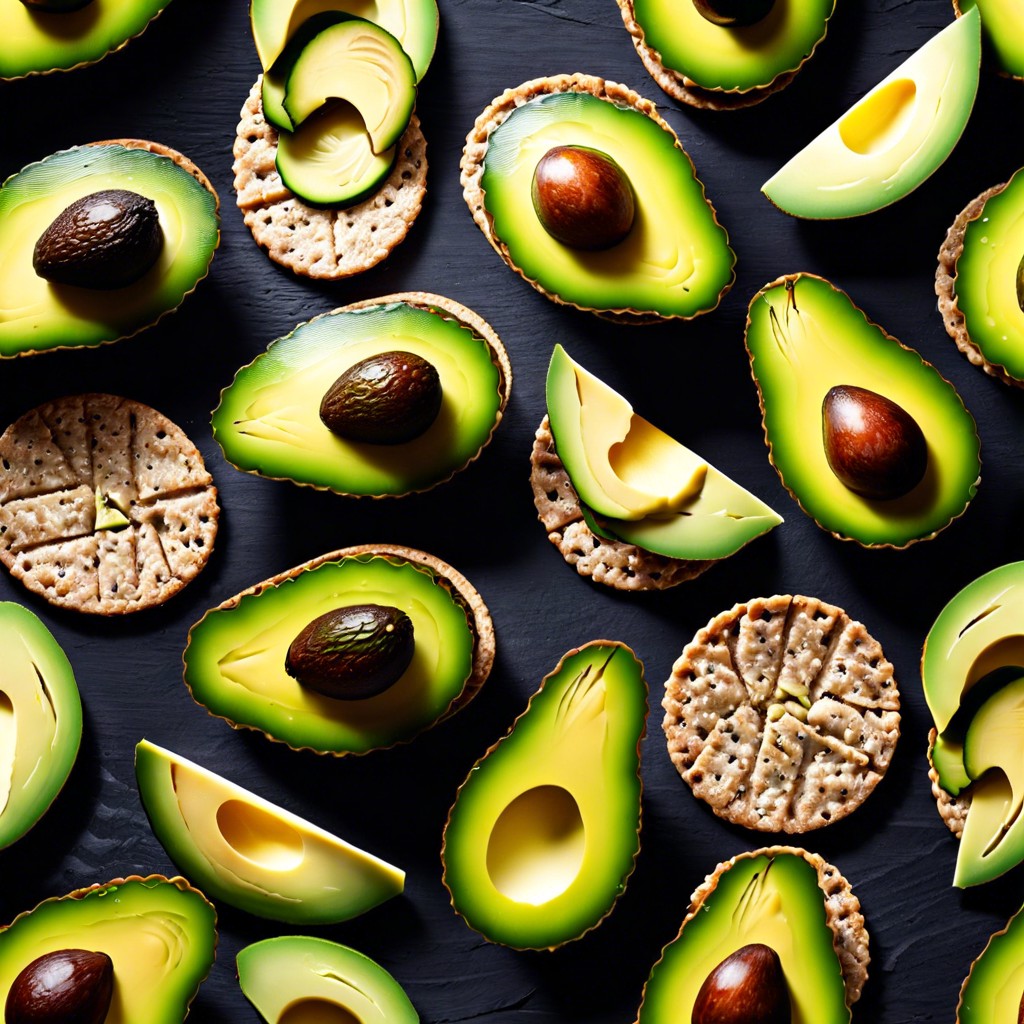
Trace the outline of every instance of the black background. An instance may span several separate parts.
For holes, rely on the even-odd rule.
[[[408,870],[407,893],[351,922],[315,931],[372,955],[402,982],[426,1024],[462,1021],[617,1024],[634,1020],[646,974],[684,916],[690,892],[719,861],[772,839],[721,822],[691,795],[668,760],[660,727],[662,683],[686,641],[718,611],[756,596],[795,591],[842,605],[880,639],[895,667],[904,702],[903,735],[889,774],[869,801],[849,818],[803,839],[846,873],[862,903],[871,937],[871,977],[854,1019],[874,1022],[953,1021],[960,982],[987,939],[1022,904],[1022,871],[965,894],[950,887],[956,848],[930,797],[924,754],[928,724],[918,671],[922,640],[943,603],[976,575],[1022,556],[1022,395],[972,368],[947,338],[934,305],[935,256],[947,226],[968,200],[1021,165],[1024,84],[984,74],[971,123],[948,163],[915,193],[888,210],[849,222],[799,223],[769,206],[758,187],[788,157],[952,18],[950,0],[839,0],[825,43],[790,87],[751,110],[716,114],[685,109],[659,92],[637,58],[613,0],[441,0],[441,37],[418,102],[430,159],[426,206],[406,241],[378,268],[345,282],[316,285],[275,266],[258,250],[233,203],[231,147],[240,108],[259,70],[244,1],[176,0],[140,39],[90,69],[0,84],[0,176],[73,143],[132,136],[155,139],[187,153],[208,173],[222,197],[223,235],[210,275],[176,313],[132,340],[94,350],[44,354],[0,364],[0,418],[4,424],[44,400],[75,391],[111,391],[153,405],[181,425],[200,446],[222,494],[223,518],[215,552],[201,577],[161,609],[110,622],[53,609],[2,575],[0,598],[24,603],[45,620],[73,662],[85,705],[85,732],[77,766],[51,811],[26,837],[0,854],[0,920],[77,887],[133,872],[174,872],[143,813],[134,783],[133,748],[143,736],[192,758]],[[474,226],[457,183],[460,150],[478,112],[503,89],[531,78],[576,70],[623,82],[654,100],[684,141],[738,255],[738,280],[717,311],[695,321],[643,328],[616,326],[550,303],[506,269]],[[499,636],[493,677],[471,706],[409,745],[354,760],[298,753],[212,718],[192,702],[180,678],[187,628],[209,607],[259,580],[337,547],[364,542],[402,543],[431,551],[463,570],[489,603]],[[397,500],[353,500],[239,473],[225,463],[209,431],[209,413],[236,370],[300,321],[344,303],[410,288],[444,293],[476,310],[496,328],[510,352],[515,378],[507,417],[480,461],[431,493]],[[641,853],[625,894],[601,928],[553,953],[520,953],[486,943],[453,914],[440,878],[440,835],[455,790],[476,758],[502,734],[565,650],[598,636],[623,640],[644,660],[652,710],[643,751],[644,804]],[[769,466],[742,338],[747,302],[766,281],[799,269],[822,274],[847,291],[869,316],[935,364],[956,386],[979,423],[983,482],[968,512],[937,538],[901,551],[871,551],[829,537],[800,512]],[[632,400],[638,410],[768,501],[787,518],[784,525],[694,581],[662,594],[622,595],[578,577],[549,544],[534,515],[527,473],[532,434],[543,413],[543,374],[555,341]],[[257,1019],[235,982],[234,955],[246,942],[293,930],[220,905],[220,953],[189,1020],[247,1022]]]

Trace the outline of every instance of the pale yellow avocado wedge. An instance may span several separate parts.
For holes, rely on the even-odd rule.
[[[899,200],[923,183],[949,156],[967,124],[977,92],[981,57],[980,15],[975,7],[940,31],[797,154],[761,187],[771,202],[793,216],[819,219],[844,218],[870,213]]]
[[[351,919],[403,891],[405,872],[353,846],[304,819],[145,739],[136,746],[136,775],[142,800],[155,834],[179,868],[209,895],[259,916],[292,923],[319,924]]]

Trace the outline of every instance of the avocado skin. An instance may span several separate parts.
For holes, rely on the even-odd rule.
[[[415,651],[413,623],[406,613],[394,607],[366,604],[338,608],[317,617],[298,634],[288,649],[285,670],[302,685],[328,697],[347,700],[371,697],[383,692],[395,683],[409,666]]]

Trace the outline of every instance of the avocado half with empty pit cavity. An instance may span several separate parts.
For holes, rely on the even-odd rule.
[[[135,768],[141,799],[156,835],[178,867],[212,896],[257,916],[293,923],[320,924],[352,919],[403,891],[405,872],[181,756],[143,739],[136,747]]]
[[[22,969],[38,957],[59,949],[82,949],[107,953],[113,962],[114,995],[104,1024],[181,1024],[196,993],[213,964],[217,942],[215,909],[202,893],[183,878],[135,875],[76,890],[65,896],[48,899],[18,917],[0,932],[0,1003],[5,1002],[12,985]]]
[[[132,336],[178,307],[206,275],[219,241],[219,200],[207,178],[189,159],[166,146],[141,140],[117,140],[63,150],[22,169],[0,185],[0,358],[64,348],[94,346]],[[137,280],[120,288],[92,287],[55,283],[38,274],[33,265],[33,252],[39,239],[66,209],[83,198],[110,189],[126,189],[155,203],[162,242],[154,264]],[[87,236],[77,242],[79,249],[103,242]]]
[[[490,673],[495,651],[493,623],[480,595],[464,576],[444,561],[421,551],[392,545],[364,545],[329,553],[247,589],[211,610],[191,629],[184,655],[184,679],[194,699],[233,727],[254,729],[294,748],[338,755],[360,754],[405,742],[463,707],[478,691]],[[415,645],[410,666],[391,687],[374,696],[349,701],[328,697],[304,685],[286,670],[288,651],[294,640],[314,619],[335,609],[369,604],[398,609],[411,618]]]
[[[505,348],[491,326],[472,311],[448,298],[418,292],[391,295],[350,305],[301,324],[236,374],[233,383],[224,389],[212,419],[214,436],[231,464],[245,471],[349,495],[382,497],[402,495],[436,486],[476,459],[489,442],[502,417],[511,386],[512,372]],[[384,444],[346,437],[329,428],[318,411],[335,382],[360,362],[397,350],[419,356],[437,370],[442,406],[430,425],[409,440]],[[376,390],[365,378],[350,388],[364,397],[369,416],[386,426],[403,413],[382,387]]]
[[[581,936],[603,921],[624,889],[640,847],[641,784],[639,747],[646,728],[647,692],[642,665],[630,649],[621,643],[599,640],[568,652],[543,682],[509,732],[478,760],[458,791],[445,828],[442,854],[444,881],[457,914],[489,940],[519,949],[552,949]]]
[[[803,148],[762,185],[762,191],[773,204],[792,216],[817,219],[845,218],[870,213],[903,198],[930,177],[949,156],[967,124],[977,92],[981,57],[980,16],[975,8],[932,37],[837,120]]]
[[[533,80],[503,93],[479,116],[467,139],[461,163],[462,192],[474,219],[503,261],[548,299],[625,323],[652,323],[674,318],[689,319],[714,309],[734,281],[735,254],[685,150],[653,104],[626,87],[587,75],[565,75]],[[612,207],[607,187],[594,188],[594,181],[626,181],[632,196],[632,215],[622,240],[598,249],[581,248],[559,240],[545,225],[534,197],[535,170],[548,153],[559,148],[598,154],[599,160],[576,160],[580,170],[576,185],[551,201],[570,221],[579,220],[579,196]],[[617,169],[614,175],[595,176],[592,170],[610,165]]]

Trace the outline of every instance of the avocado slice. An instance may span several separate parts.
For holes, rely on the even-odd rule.
[[[381,26],[397,39],[413,63],[417,83],[423,77],[434,53],[439,25],[439,16],[436,0],[250,0],[250,22],[257,51],[264,70],[270,69],[284,49],[289,39],[298,33],[305,21],[324,12],[342,12],[362,17]]]
[[[733,280],[735,256],[689,158],[670,129],[641,109],[582,91],[544,92],[515,107],[488,136],[481,181],[494,238],[513,266],[530,282],[563,302],[593,311],[691,318],[716,307]],[[531,199],[534,170],[548,151],[559,146],[590,148],[610,157],[623,171],[634,193],[634,215],[631,229],[621,242],[599,251],[584,251],[559,243],[543,226]]]
[[[181,1024],[197,991],[213,964],[217,940],[215,907],[183,878],[155,876],[133,876],[75,891],[66,896],[49,899],[21,915],[0,932],[0,1002],[4,1002],[14,979],[34,958],[58,949],[76,948],[104,952],[113,960],[114,995],[104,1024]]]
[[[55,638],[37,616],[23,606],[10,602],[0,602],[0,646],[4,659],[4,671],[0,686],[0,849],[8,846],[25,834],[41,818],[61,790],[75,762],[82,734],[82,706],[71,663]]]
[[[362,753],[408,740],[453,710],[474,670],[475,635],[462,602],[454,596],[450,584],[427,566],[401,557],[365,554],[329,558],[310,567],[302,566],[226,601],[191,628],[184,656],[185,681],[195,699],[215,715],[293,746],[334,754]],[[416,646],[411,665],[396,683],[377,696],[356,700],[335,700],[304,687],[286,672],[286,653],[291,642],[313,619],[337,607],[370,604],[399,608],[412,619]]]
[[[362,1024],[418,1024],[419,1017],[405,992],[393,976],[373,960],[353,949],[325,939],[309,936],[279,936],[250,944],[239,951],[236,962],[240,988],[267,1024],[284,1024],[288,1021],[358,1022]]]
[[[906,196],[926,180],[949,156],[966,126],[977,93],[981,55],[980,16],[975,8],[940,31],[792,158],[761,187],[768,199],[786,213],[803,218],[845,218],[873,212]]]
[[[510,731],[477,762],[458,791],[445,828],[442,855],[445,882],[457,914],[490,941],[521,949],[554,948],[583,935],[603,921],[624,888],[639,850],[640,805],[639,746],[646,727],[647,689],[641,664],[629,648],[617,642],[595,641],[566,654],[546,678]]]
[[[1024,11],[1016,0],[953,0],[954,9],[959,17],[976,7],[981,12],[983,37],[1002,75],[1018,79],[1024,79]]]
[[[136,747],[135,766],[140,795],[154,832],[176,864],[212,896],[255,915],[292,923],[315,924],[332,923],[353,918],[403,891],[405,872],[349,844],[313,824],[169,750],[143,739]]]
[[[379,301],[326,314],[300,325],[237,373],[212,414],[213,433],[228,461],[241,470],[353,495],[399,495],[432,487],[472,461],[488,442],[501,417],[507,393],[504,349],[486,325],[476,325],[432,301],[441,297],[422,296],[422,300]],[[345,371],[364,358],[397,349],[417,354],[437,368],[442,388],[442,408],[430,428],[409,442],[385,446],[344,439],[327,428],[317,413],[324,395]]]
[[[0,358],[70,347],[93,346],[127,337],[152,324],[179,305],[206,274],[219,240],[218,196],[170,157],[134,146],[110,143],[66,149],[28,166],[6,180],[0,190]],[[111,290],[52,284],[33,270],[32,253],[37,240],[64,209],[87,194],[127,186],[156,203],[164,243],[156,264],[134,284]]]
[[[848,1024],[851,1018],[842,971],[825,911],[825,895],[819,887],[818,873],[799,851],[780,848],[738,856],[718,877],[716,886],[686,918],[677,938],[665,947],[646,984],[637,1024],[671,1024],[690,1020],[696,996],[708,975],[728,956],[749,943],[763,943],[778,953],[789,989],[793,1024]]]
[[[1021,1004],[1024,999],[1024,908],[1012,916],[1006,926],[991,936],[983,951],[972,964],[961,988],[956,1020],[958,1024],[1018,1024]]]
[[[770,458],[786,488],[821,528],[867,547],[888,546],[899,548],[935,535],[964,511],[975,493],[980,471],[980,445],[975,423],[953,386],[919,355],[874,325],[845,292],[818,276],[797,273],[774,281],[753,296],[748,313],[746,344],[759,394]],[[914,418],[927,440],[928,460],[924,478],[903,497],[888,499],[869,498],[848,488],[831,469],[825,450],[822,407],[830,388],[848,384],[889,398]]]

